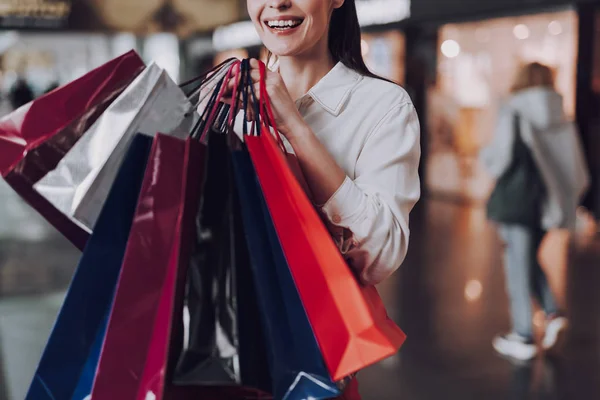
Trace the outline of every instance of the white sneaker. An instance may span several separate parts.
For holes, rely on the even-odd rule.
[[[546,328],[545,334],[542,341],[542,348],[547,351],[553,350],[559,346],[562,342],[564,338],[564,334],[568,325],[568,320],[563,317],[556,317],[548,322]]]
[[[533,359],[537,355],[538,351],[537,347],[533,341],[534,340],[529,340],[515,333],[508,333],[510,334],[495,337],[492,344],[495,350],[502,355],[510,357],[515,359],[524,361]]]

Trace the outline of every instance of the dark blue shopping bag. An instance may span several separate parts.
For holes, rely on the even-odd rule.
[[[99,329],[81,374],[73,395],[70,399],[75,400],[84,400],[91,392],[102,351],[105,336],[107,331],[110,313],[107,314]]]
[[[152,137],[137,135],[134,139],[123,162],[92,234],[87,244],[30,387],[26,400],[80,400],[90,394],[101,349],[101,345],[119,276],[133,218],[152,142]]]
[[[341,393],[336,384],[332,381],[326,368],[315,337],[288,267],[253,168],[253,164],[247,151],[232,151],[233,167],[245,234],[249,252],[266,339],[269,344],[270,365],[274,388],[275,400],[326,399],[336,397]]]

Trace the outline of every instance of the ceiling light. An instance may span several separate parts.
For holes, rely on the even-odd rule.
[[[441,47],[441,51],[444,56],[448,58],[453,58],[457,57],[460,53],[461,49],[459,43],[454,40],[447,40],[442,43]]]
[[[513,29],[513,33],[516,38],[520,40],[524,40],[530,37],[530,33],[529,29],[526,25],[522,24],[517,24]]]
[[[563,29],[561,23],[557,21],[553,21],[549,23],[548,28],[549,33],[554,36],[559,35],[563,32]]]
[[[471,280],[466,284],[465,289],[465,297],[468,301],[473,302],[477,300],[481,297],[483,289],[481,282],[477,280]]]

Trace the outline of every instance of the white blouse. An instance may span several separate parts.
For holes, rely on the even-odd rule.
[[[418,172],[420,157],[420,127],[416,111],[406,91],[399,86],[389,82],[364,76],[339,63],[304,96],[296,101],[297,108],[306,122],[347,175],[343,184],[324,205],[317,205],[333,238],[347,261],[365,284],[377,284],[389,277],[403,262],[407,252],[409,241],[409,214],[420,197],[420,184]],[[241,138],[243,116],[241,112],[236,119],[234,130]],[[289,152],[294,153],[291,145],[283,138]]]
[[[339,63],[303,97],[297,100],[297,106],[304,119],[347,175],[343,184],[327,202],[319,207],[333,237],[348,262],[356,271],[364,283],[377,284],[391,275],[404,262],[409,242],[409,214],[420,197],[420,184],[418,172],[420,157],[420,127],[417,114],[409,96],[400,86],[378,79],[363,76]]]

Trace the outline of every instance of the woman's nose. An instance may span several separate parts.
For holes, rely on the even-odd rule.
[[[291,6],[291,0],[270,0],[268,3],[268,7],[280,10],[284,10],[290,8]]]

